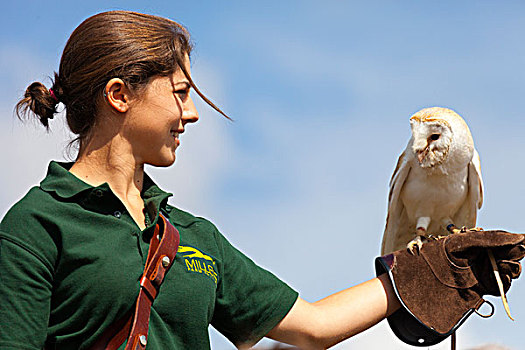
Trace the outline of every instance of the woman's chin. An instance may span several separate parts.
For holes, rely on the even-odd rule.
[[[150,162],[148,163],[152,166],[159,167],[168,167],[174,164],[176,159],[175,155],[173,153],[172,157],[167,157]]]

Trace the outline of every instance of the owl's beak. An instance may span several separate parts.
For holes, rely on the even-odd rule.
[[[421,164],[428,153],[429,152],[429,148],[427,147],[421,151],[418,151],[417,153],[417,157],[420,164]]]

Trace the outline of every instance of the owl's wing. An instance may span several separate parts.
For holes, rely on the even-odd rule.
[[[410,233],[409,232],[409,228],[408,219],[404,205],[401,199],[401,191],[411,169],[405,150],[399,158],[395,169],[390,181],[390,187],[388,201],[388,211],[385,229],[382,242],[381,254],[384,255],[394,251],[397,247],[405,245],[410,239],[406,240],[399,235]]]
[[[475,149],[472,159],[468,166],[468,193],[464,202],[453,219],[456,226],[466,226],[469,228],[476,226],[477,210],[480,209],[483,203],[483,192],[484,190],[481,172],[479,153]]]
[[[483,203],[483,195],[484,189],[481,172],[480,159],[478,152],[474,148],[474,153],[473,158],[469,165],[469,177],[470,175],[470,168],[472,165],[473,169],[472,174],[476,176],[476,180],[472,181],[469,180],[469,188],[472,192],[477,194],[476,206],[479,210]]]

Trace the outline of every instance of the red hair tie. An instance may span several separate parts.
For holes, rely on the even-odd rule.
[[[54,92],[53,89],[49,89],[50,94],[53,99],[54,99],[57,104],[59,101]]]

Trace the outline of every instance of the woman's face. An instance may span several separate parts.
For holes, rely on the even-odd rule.
[[[159,166],[170,166],[175,160],[175,151],[180,144],[179,136],[184,132],[186,123],[195,123],[198,119],[198,113],[189,94],[191,86],[181,69],[169,76],[153,78],[135,100],[131,101],[126,117],[126,124],[124,136],[131,145],[133,155],[138,162]],[[189,60],[186,56],[185,65],[186,71],[190,71]]]

